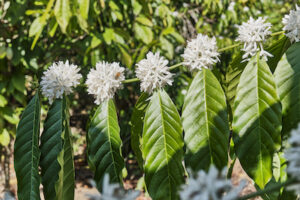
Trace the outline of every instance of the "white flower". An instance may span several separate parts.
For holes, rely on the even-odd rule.
[[[289,14],[284,16],[284,17],[282,20],[282,22],[284,26],[283,30],[287,31],[286,36],[289,37],[290,41],[293,42],[295,41],[298,42],[300,41],[300,6],[299,8],[296,4],[296,10],[291,10]]]
[[[136,76],[141,80],[141,84],[140,86],[141,90],[150,94],[155,90],[153,89],[157,89],[163,88],[166,84],[171,85],[172,85],[173,80],[172,79],[172,75],[169,71],[168,65],[167,67],[168,62],[164,57],[160,56],[159,52],[154,53],[150,52],[146,55],[146,59],[141,60],[137,65],[136,71]]]
[[[64,93],[66,94],[70,94],[72,92],[72,88],[77,86],[82,76],[78,73],[80,69],[75,65],[71,64],[70,65],[68,60],[64,64],[62,61],[58,61],[60,62],[54,63],[48,68],[48,70],[43,73],[42,82],[41,80],[42,94],[45,96],[49,99],[50,104],[52,104],[53,100],[57,98],[62,98]]]
[[[243,9],[244,12],[248,12],[249,11],[249,7],[245,6]]]
[[[228,11],[234,12],[234,8],[236,3],[233,1],[232,3],[231,1],[228,7]]]
[[[190,177],[187,185],[182,186],[180,193],[181,200],[200,200],[198,199],[205,200],[232,200],[236,199],[241,191],[245,186],[245,182],[242,181],[238,187],[233,187],[233,186],[230,180],[226,179],[226,167],[220,174],[214,165],[212,165],[207,173],[201,169],[197,174],[197,178]]]
[[[218,62],[219,60],[218,56],[219,56],[217,45],[215,37],[211,38],[205,35],[199,34],[198,33],[197,38],[193,39],[187,43],[187,47],[185,48],[184,53],[182,56],[184,59],[184,65],[188,66],[191,72],[192,71],[196,69],[202,70],[200,69],[204,68],[212,68],[213,64]]]
[[[260,51],[260,56],[267,60],[267,56],[272,57],[272,55],[263,49],[263,42],[265,42],[267,35],[268,37],[271,33],[270,28],[271,28],[271,24],[269,23],[265,23],[265,18],[264,20],[261,16],[256,20],[254,20],[251,16],[250,18],[247,22],[243,22],[242,25],[238,26],[238,31],[239,35],[236,41],[239,41],[244,43],[243,49],[242,49],[245,53],[243,56],[243,61],[247,61],[250,60],[249,56],[252,57],[259,51]]]
[[[104,62],[98,62],[96,65],[96,69],[91,69],[87,77],[87,79],[86,83],[88,87],[88,93],[93,95],[96,97],[95,102],[95,103],[99,105],[100,104],[104,101],[113,98],[115,93],[117,89],[122,88],[122,81],[125,79],[124,72],[125,69],[122,67],[120,67],[119,63],[115,62],[111,63],[106,62],[102,61]]]
[[[287,173],[292,177],[300,181],[300,124],[299,124],[297,129],[291,131],[291,136],[288,140],[289,144],[290,142],[291,147],[285,151],[285,157],[289,163],[288,164],[287,169]],[[300,184],[296,184],[289,186],[288,189],[294,190],[296,194],[299,194],[300,196]]]

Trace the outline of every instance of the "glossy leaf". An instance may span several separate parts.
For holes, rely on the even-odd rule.
[[[231,113],[234,111],[232,111],[236,94],[236,90],[239,83],[240,77],[244,69],[247,64],[247,62],[242,62],[242,51],[235,56],[230,64],[227,69],[226,76],[226,95],[230,108]]]
[[[236,90],[239,83],[240,78],[241,74],[246,66],[248,62],[242,62],[242,58],[243,52],[239,52],[234,58],[227,69],[226,76],[226,86],[227,84],[226,93],[227,99],[230,105],[231,109],[232,110],[236,94]],[[269,67],[273,73],[280,59],[284,53],[287,48],[289,47],[290,43],[287,37],[283,36],[282,38],[272,44],[270,47],[266,48],[266,52],[267,51],[273,55],[273,57],[269,57],[267,62]]]
[[[68,118],[68,109],[66,103],[66,99],[65,97],[62,99],[56,99],[51,106],[47,114],[47,117],[44,124],[44,130],[41,137],[41,159],[40,163],[42,175],[43,190],[45,198],[50,200],[55,199],[74,199],[74,168],[72,150],[70,139],[69,125]],[[63,193],[62,190],[66,190]]]
[[[182,121],[185,134],[184,139],[186,147],[185,163],[187,167],[189,167],[196,171],[203,169],[207,170],[212,163],[220,169],[227,165],[228,158],[229,127],[226,100],[225,95],[221,86],[214,74],[208,69],[203,69],[197,73],[190,87],[186,96],[183,108]]]
[[[39,169],[38,169],[40,154],[39,146],[40,120],[40,107],[39,96],[37,92],[27,106],[24,111],[22,115],[19,123],[17,128],[15,144],[14,145],[14,165],[16,173],[18,188],[18,199],[23,200],[35,200],[40,199],[40,192],[39,188],[40,182]]]
[[[55,186],[56,195],[56,199],[60,199],[73,200],[74,198],[75,178],[73,158],[73,153],[70,129],[68,125],[69,124],[68,117],[65,121],[65,128],[63,132],[62,133],[61,138],[63,141],[63,148],[61,152],[59,153],[58,158],[59,165],[61,166],[59,173],[59,178]]]
[[[154,92],[152,96],[145,115],[142,142],[142,151],[144,160],[145,182],[148,191],[153,200],[174,200],[178,199],[177,192],[181,183],[183,183],[184,170],[182,165],[183,155],[183,144],[184,146],[180,117],[174,104],[166,92],[162,90]]]
[[[113,100],[109,100],[102,103],[98,108],[95,113],[93,117],[88,131],[87,138],[87,144],[88,142],[87,150],[89,165],[94,173],[94,178],[100,191],[102,190],[102,184],[104,176],[107,173],[110,177],[110,182],[122,182],[122,171],[124,167],[124,160],[122,156],[121,149],[122,142],[120,136],[120,129],[118,124],[118,120],[115,106]]]
[[[236,154],[240,161],[244,169],[247,173],[261,189],[268,183],[272,176],[272,161],[274,152],[280,148],[281,140],[280,134],[281,130],[281,107],[277,93],[274,78],[266,62],[259,59],[259,56],[254,56],[247,65],[241,76],[239,85],[238,86],[236,99],[234,103],[233,126],[233,135]]]
[[[274,74],[278,92],[282,104],[283,122],[283,127],[282,136],[287,137],[292,129],[296,128],[300,120],[300,82],[299,84],[300,76],[300,43],[295,43],[289,48],[283,56],[278,65]]]
[[[141,149],[141,143],[143,128],[143,122],[145,114],[146,109],[149,103],[149,95],[146,93],[142,93],[135,105],[131,119],[131,146],[137,158],[138,163],[141,168],[142,168],[143,164],[143,161]]]

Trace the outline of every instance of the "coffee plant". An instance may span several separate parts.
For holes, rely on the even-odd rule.
[[[182,61],[168,67],[169,61],[158,52],[154,53],[150,51],[135,65],[136,78],[126,79],[124,66],[117,62],[98,61],[90,71],[85,82],[88,93],[95,97],[96,111],[92,114],[87,130],[87,155],[89,166],[93,173],[98,190],[102,193],[101,199],[134,199],[139,195],[133,191],[125,191],[121,189],[125,168],[117,107],[114,98],[116,92],[122,90],[124,85],[140,82],[141,94],[134,107],[130,122],[124,122],[131,125],[131,146],[144,173],[145,192],[154,200],[199,199],[207,200],[228,199],[247,199],[257,196],[267,199],[296,199],[300,192],[299,179],[300,155],[300,128],[296,129],[300,121],[300,76],[300,10],[298,6],[283,18],[283,31],[271,33],[271,24],[264,17],[252,18],[238,26],[238,36],[235,44],[222,48],[218,48],[216,38],[201,34],[188,41],[182,56]],[[14,155],[15,170],[18,182],[18,199],[40,199],[40,184],[42,184],[45,199],[74,200],[75,178],[72,140],[69,122],[70,118],[70,104],[68,96],[79,83],[82,77],[77,66],[68,61],[54,63],[44,72],[39,85],[35,90],[35,94],[24,110],[17,128]],[[193,78],[185,95],[181,113],[164,88],[168,85],[172,85],[174,76],[171,72],[183,66],[192,74]],[[239,160],[244,170],[254,182],[257,192],[243,196],[238,195],[246,184],[235,187],[225,177],[229,177],[235,160]],[[54,16],[64,16],[51,28],[56,29],[59,24],[62,32],[68,32],[67,27],[71,12],[63,12],[62,8],[68,5],[68,1],[58,0],[54,7]],[[28,34],[35,37],[31,47],[34,48],[46,22],[51,16],[48,12],[55,2],[50,0],[45,13],[32,24],[37,26]],[[238,52],[226,69],[224,78],[215,69],[216,63],[223,63],[222,54],[235,47]],[[140,32],[140,38],[146,42],[150,37],[147,27],[153,25],[148,20],[139,19],[145,25],[135,26]],[[84,21],[86,8],[79,3],[79,11],[76,15],[80,26],[83,30],[88,29]],[[48,98],[50,107],[43,122],[40,116],[42,95]],[[118,6],[110,5],[115,12],[112,18],[120,18]],[[40,136],[40,124],[43,128]]]

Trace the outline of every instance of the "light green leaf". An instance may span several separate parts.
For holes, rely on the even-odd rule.
[[[44,25],[42,24],[41,17],[39,17],[35,18],[35,19],[31,25],[29,31],[29,37],[31,37],[35,35],[42,30]]]
[[[275,151],[279,149],[281,144],[281,139],[280,135],[281,129],[281,107],[277,93],[274,78],[266,62],[259,59],[259,54],[250,60],[243,72],[241,76],[239,86],[238,84],[236,99],[234,103],[233,124],[233,135],[235,147],[235,152],[241,163],[243,168],[246,172],[262,190],[272,177],[272,159]]]
[[[3,146],[7,146],[9,144],[10,140],[10,136],[8,130],[7,132],[7,128],[6,130],[5,128],[1,130],[0,135],[0,144]]]
[[[47,114],[47,117],[44,124],[44,130],[41,137],[41,158],[40,162],[42,179],[43,189],[45,199],[53,200],[54,199],[64,199],[68,200],[74,199],[74,188],[75,184],[74,175],[74,169],[72,151],[70,145],[70,140],[68,118],[68,109],[65,96],[63,99],[56,99],[51,106]]]
[[[14,165],[16,173],[18,188],[18,199],[23,200],[33,200],[31,199],[40,200],[40,192],[39,188],[40,182],[39,169],[38,164],[39,166],[40,151],[38,146],[39,144],[40,122],[40,107],[39,96],[37,92],[25,109],[23,113],[17,128],[16,134],[16,138],[14,146]]]
[[[151,28],[140,24],[139,23],[135,23],[134,28],[135,33],[137,38],[138,39],[142,41],[146,44],[148,44],[152,42],[154,36]]]
[[[292,129],[296,128],[300,120],[300,71],[300,43],[295,43],[288,49],[281,59],[274,73],[276,83],[279,96],[282,104],[283,122],[283,128],[282,135],[285,139],[287,137]]]
[[[70,4],[69,0],[56,0],[55,6],[54,9],[54,14],[61,29],[63,33],[66,33],[66,29],[68,25],[70,19],[72,15],[71,11]]]
[[[78,2],[80,14],[81,15],[83,19],[87,20],[88,18],[89,10],[90,0],[77,0]]]
[[[149,27],[153,26],[153,25],[152,21],[148,19],[148,18],[143,15],[141,15],[137,17],[136,20],[138,22],[143,25],[147,26],[151,26]]]
[[[229,66],[228,67],[226,73],[226,96],[229,103],[231,110],[233,108],[234,100],[235,99],[237,86],[239,82],[241,74],[246,66],[248,62],[242,62],[242,57],[243,53],[238,53],[233,59]],[[284,36],[279,40],[273,43],[270,47],[266,48],[266,52],[267,51],[273,55],[273,57],[270,57],[267,62],[269,67],[272,72],[274,71],[279,61],[283,54],[290,44],[289,45],[289,40]]]
[[[191,168],[196,171],[203,169],[208,170],[209,166],[213,164],[220,169],[227,165],[228,158],[229,127],[226,100],[225,95],[221,86],[214,74],[208,69],[203,69],[196,74],[185,98],[182,116],[182,121],[185,134],[184,140],[186,145],[186,149],[185,162],[186,166]]]
[[[183,146],[184,146],[181,122],[176,107],[166,92],[158,90],[159,91],[154,92],[146,111],[142,139],[142,151],[144,162],[145,181],[147,188],[147,190],[153,200],[174,200],[178,199],[177,193],[180,186],[183,182],[184,170],[182,165],[183,155]]]
[[[5,97],[1,95],[0,96],[0,107],[5,107],[7,104],[8,103]]]
[[[131,146],[137,158],[138,163],[141,168],[142,168],[143,164],[143,160],[142,156],[141,147],[143,127],[143,123],[146,109],[149,103],[149,95],[146,93],[142,93],[135,105],[131,118]]]
[[[99,106],[94,115],[90,124],[87,136],[87,150],[89,165],[94,173],[94,178],[97,184],[98,191],[102,191],[102,185],[103,179],[105,174],[108,173],[110,178],[110,182],[121,183],[122,179],[122,171],[124,167],[124,160],[122,156],[121,149],[122,142],[120,136],[120,129],[118,124],[118,120],[115,106],[113,100],[109,100],[104,102]]]

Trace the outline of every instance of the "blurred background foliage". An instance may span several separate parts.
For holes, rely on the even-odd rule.
[[[135,64],[143,58],[148,51],[158,51],[169,60],[170,65],[181,62],[180,54],[182,54],[187,40],[196,37],[197,33],[201,33],[216,37],[220,48],[233,44],[237,34],[236,25],[248,20],[251,15],[255,18],[262,16],[268,16],[267,20],[273,24],[272,31],[278,31],[282,29],[281,18],[298,2],[293,0],[264,0],[260,1],[252,0],[240,0],[236,1],[224,0],[193,0],[189,1],[181,0],[174,1],[168,0],[0,0],[0,131],[1,163],[5,162],[10,153],[11,146],[20,114],[37,86],[43,72],[53,62],[61,60],[67,60],[80,66],[83,77],[82,83],[70,97],[72,105],[71,116],[71,124],[73,128],[75,155],[84,155],[78,148],[85,145],[85,129],[89,116],[95,106],[93,102],[93,96],[87,95],[84,83],[89,69],[95,66],[96,62],[103,60],[120,62],[126,69],[126,78],[134,77]],[[125,85],[123,90],[119,91],[115,99],[118,108],[122,139],[124,144],[123,153],[126,158],[130,153],[130,126],[129,122],[133,107],[139,95],[139,84],[133,83]],[[174,71],[175,79],[173,86],[166,89],[180,111],[191,76],[183,67]],[[216,72],[222,77],[228,64],[236,50],[226,51],[221,56],[221,62],[217,65]],[[43,98],[42,115],[47,109],[48,101]]]

